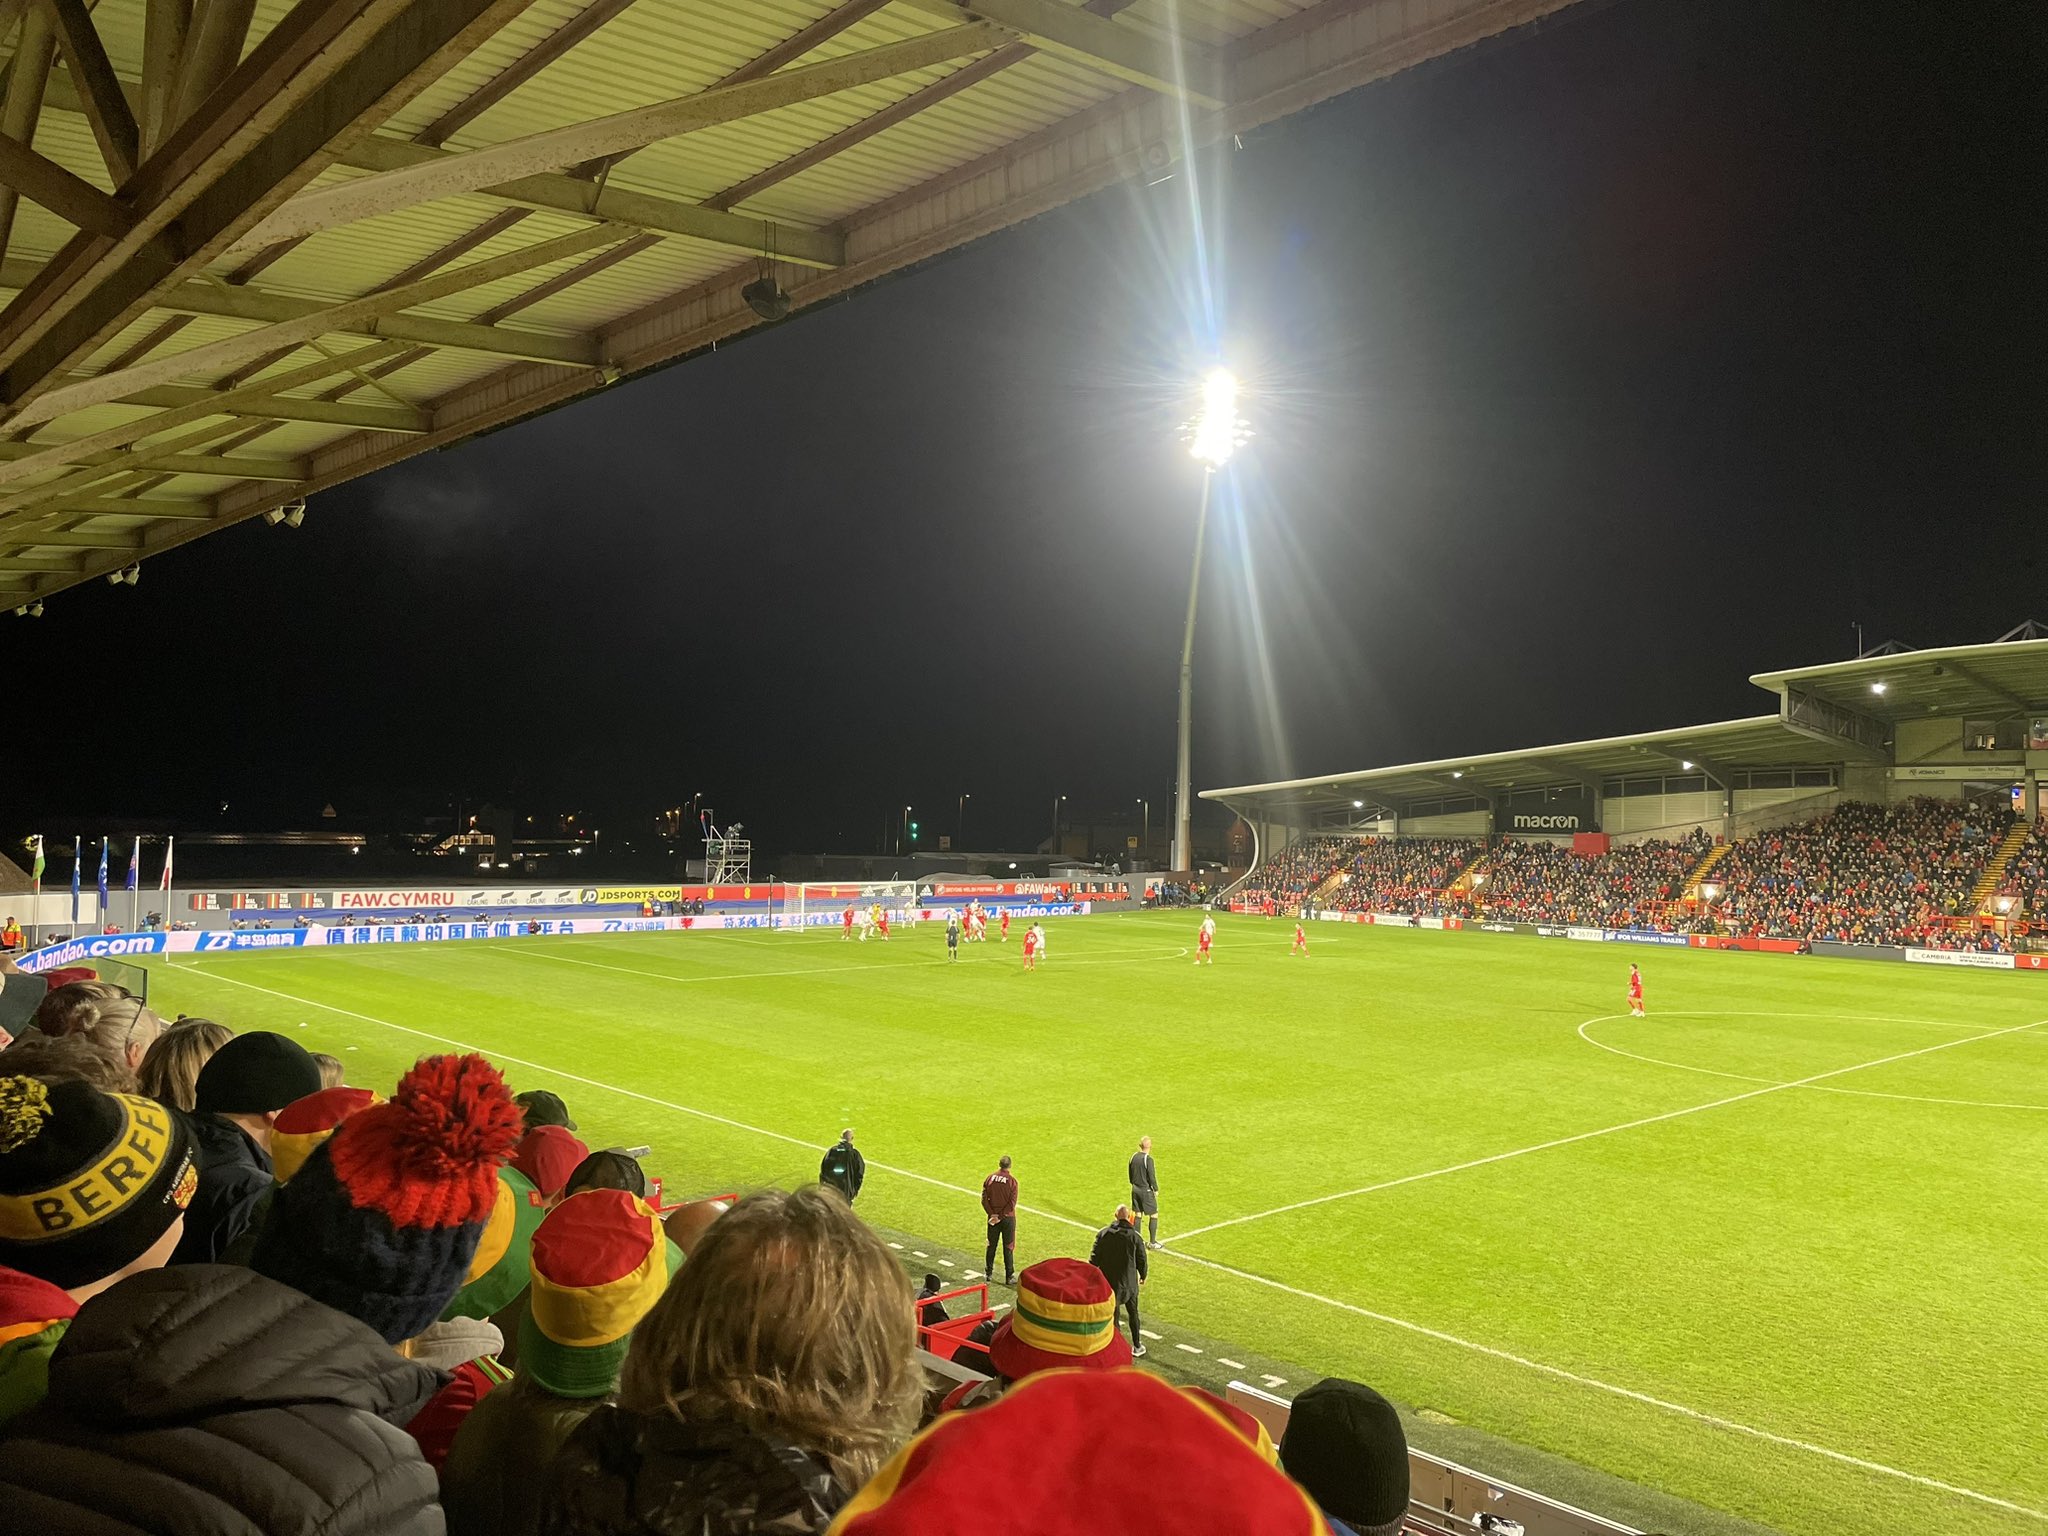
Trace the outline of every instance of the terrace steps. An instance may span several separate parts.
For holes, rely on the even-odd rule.
[[[1715,866],[1728,854],[1733,844],[1726,842],[1720,842],[1713,845],[1693,868],[1680,886],[1683,901],[1697,903],[1700,899],[1700,889]]]
[[[2016,820],[2006,832],[1974,885],[1971,897],[1972,909],[1980,913],[1988,911],[1991,902],[2002,884],[2008,867],[2032,831],[2031,824],[2023,820]]]

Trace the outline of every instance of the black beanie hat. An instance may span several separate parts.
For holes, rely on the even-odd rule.
[[[1311,1495],[1324,1513],[1351,1526],[1363,1536],[1382,1530],[1396,1530],[1408,1511],[1410,1475],[1405,1435],[1395,1409],[1373,1388],[1334,1377],[1316,1384],[1294,1398],[1280,1447],[1280,1466]]]
[[[17,1076],[0,1079],[0,1263],[68,1290],[117,1274],[148,1252],[184,1213],[197,1190],[194,1145],[179,1118],[157,1102],[137,1095],[103,1093],[86,1082]]]
[[[194,1108],[198,1113],[262,1114],[279,1110],[322,1089],[320,1070],[312,1055],[292,1039],[275,1033],[251,1032],[234,1036],[206,1061],[197,1078]]]
[[[572,1132],[577,1130],[576,1122],[570,1117],[565,1103],[559,1095],[547,1090],[532,1090],[515,1095],[514,1102],[524,1116],[524,1128],[529,1131],[544,1125],[558,1125]]]

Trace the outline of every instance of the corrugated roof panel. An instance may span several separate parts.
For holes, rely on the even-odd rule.
[[[670,241],[643,251],[591,278],[522,312],[512,323],[524,323],[530,318],[537,324],[588,332],[635,312],[658,299],[727,273],[749,260],[744,253],[690,242]]]

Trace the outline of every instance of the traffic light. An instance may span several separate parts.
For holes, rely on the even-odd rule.
[[[914,821],[910,823],[909,831],[911,841],[915,842],[918,838],[919,828],[919,823]]]

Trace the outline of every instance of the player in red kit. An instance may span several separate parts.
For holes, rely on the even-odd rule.
[[[1630,1015],[1636,1017],[1646,1017],[1643,993],[1643,985],[1638,966],[1632,962],[1627,988],[1627,993]]]
[[[877,907],[877,929],[880,937],[886,942],[890,937],[889,924],[889,915],[887,909]]]
[[[999,909],[999,915],[1002,941],[1006,943],[1010,922],[1010,915],[1006,909]]]
[[[1036,969],[1037,939],[1035,928],[1027,928],[1023,938],[1023,968],[1028,971]]]
[[[1308,939],[1303,925],[1297,920],[1294,931],[1294,935],[1291,953],[1305,956],[1309,955]]]
[[[1195,963],[1199,965],[1213,962],[1212,946],[1215,929],[1213,915],[1205,918],[1198,931],[1198,952]]]
[[[852,940],[855,917],[854,907],[849,904],[842,913],[842,941]]]

